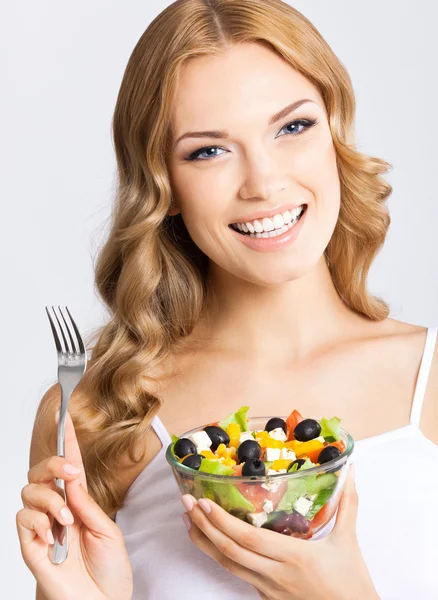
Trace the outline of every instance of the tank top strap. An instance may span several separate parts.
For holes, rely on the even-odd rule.
[[[164,425],[157,414],[151,421],[151,425],[159,438],[164,448],[166,448],[172,441],[172,439]]]
[[[425,394],[437,338],[438,327],[429,327],[427,331],[426,339],[415,390],[411,409],[410,420],[410,424],[417,428],[419,427],[422,407]]]

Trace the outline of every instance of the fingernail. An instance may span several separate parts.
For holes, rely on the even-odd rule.
[[[46,536],[47,536],[48,543],[52,545],[54,544],[54,538],[51,530],[49,529],[47,532]]]
[[[80,469],[79,469],[73,465],[66,463],[65,465],[64,463],[63,469],[66,473],[71,474],[76,474],[80,473]]]
[[[209,514],[211,511],[211,507],[207,500],[203,499],[199,499],[198,502],[198,504],[206,514]]]
[[[190,495],[184,494],[186,495],[182,495],[181,498],[183,504],[187,511],[191,511],[193,508],[194,504],[192,498],[191,499]]]
[[[190,530],[192,522],[190,517],[187,513],[183,513],[182,517],[185,525],[188,531]]]
[[[65,521],[66,524],[72,524],[74,521],[73,515],[67,507],[65,507],[60,510],[60,514],[63,521]]]

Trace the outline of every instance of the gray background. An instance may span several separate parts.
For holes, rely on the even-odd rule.
[[[0,28],[2,93],[1,98],[1,251],[4,283],[0,299],[1,315],[2,414],[0,435],[2,471],[0,504],[2,519],[0,596],[10,599],[34,598],[35,581],[21,559],[14,515],[22,508],[20,493],[27,480],[29,444],[35,412],[40,398],[56,378],[56,356],[44,308],[46,304],[68,304],[83,333],[101,325],[105,315],[93,289],[93,258],[105,234],[114,188],[115,162],[109,127],[121,78],[129,56],[148,23],[170,2],[142,1],[77,0],[72,2],[22,0],[2,5]],[[315,0],[290,2],[313,22],[349,70],[357,97],[357,135],[359,150],[388,160],[395,167],[388,177],[395,190],[389,201],[392,223],[386,244],[371,269],[370,288],[390,302],[393,317],[421,325],[438,325],[438,261],[436,188],[438,121],[435,116],[437,101],[436,57],[438,53],[436,29],[438,10],[434,1],[388,1]]]

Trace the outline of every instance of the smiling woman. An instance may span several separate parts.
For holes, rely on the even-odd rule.
[[[282,0],[176,0],[154,19],[135,46],[122,80],[112,125],[118,166],[118,187],[111,229],[96,264],[96,285],[111,317],[98,333],[87,371],[70,409],[81,447],[89,493],[121,529],[133,569],[134,599],[192,600],[197,598],[295,600],[327,598],[369,600],[381,597],[433,599],[438,585],[436,569],[419,557],[433,552],[438,530],[437,521],[416,528],[417,518],[406,524],[404,515],[412,505],[423,517],[438,500],[438,489],[429,482],[438,457],[438,423],[429,428],[431,441],[420,430],[420,412],[430,371],[433,375],[426,410],[436,396],[438,360],[434,353],[436,331],[390,319],[387,303],[367,292],[369,266],[384,243],[390,220],[386,202],[392,188],[382,177],[391,164],[357,151],[354,134],[355,98],[347,71],[312,23]],[[311,542],[293,540],[239,521],[210,502],[195,504],[190,496],[183,499],[193,524],[188,537],[183,525],[177,485],[163,455],[170,431],[177,434],[216,420],[247,402],[255,414],[289,414],[294,407],[314,417],[328,413],[342,416],[347,430],[366,448],[365,455],[358,450],[358,476],[366,484],[360,511],[353,479],[347,484],[334,529],[326,538]],[[406,446],[429,475],[427,479],[414,464],[408,475],[413,488],[425,491],[418,497],[400,493]],[[35,431],[48,431],[44,443],[54,437],[43,424],[57,400],[53,393],[38,413]],[[392,541],[402,519],[405,536],[417,551],[406,555],[405,544]],[[382,455],[392,468],[380,468]],[[49,574],[43,576],[44,589],[49,589]],[[359,538],[356,533],[356,518],[361,525]]]

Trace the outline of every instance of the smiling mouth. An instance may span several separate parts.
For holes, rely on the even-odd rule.
[[[227,226],[242,235],[259,238],[266,238],[275,237],[281,235],[293,227],[302,217],[305,213],[307,208],[307,204],[302,204],[291,212],[287,211],[274,216],[273,218],[266,218],[244,223],[233,223]]]

